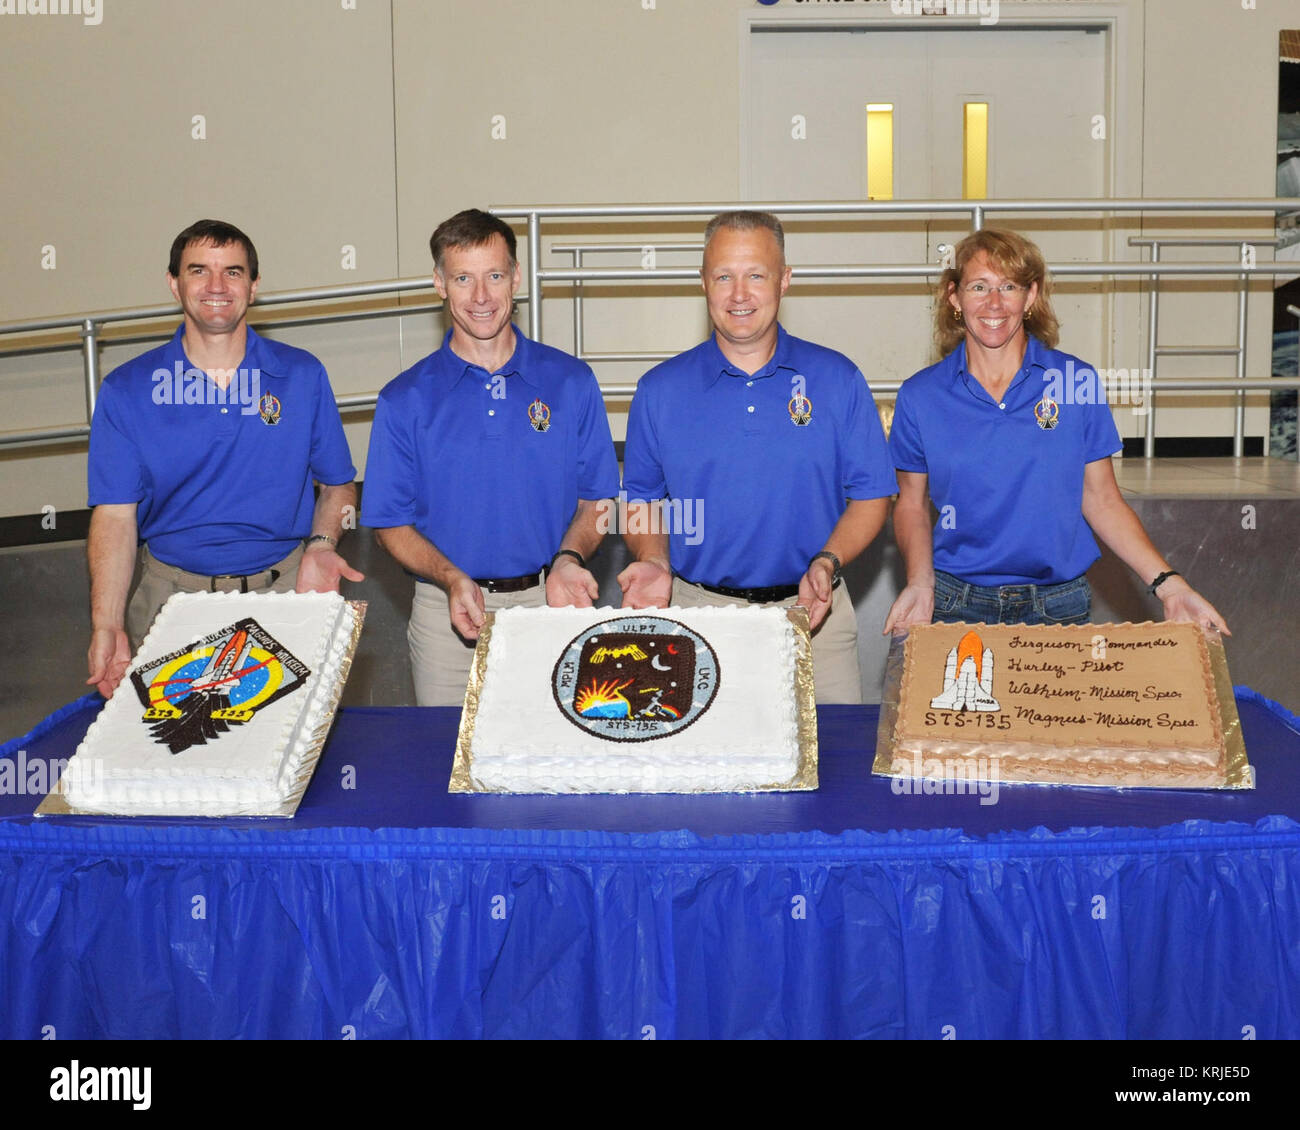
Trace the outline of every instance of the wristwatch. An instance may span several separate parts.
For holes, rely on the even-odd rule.
[[[561,556],[566,555],[573,557],[582,567],[586,568],[586,562],[582,555],[577,551],[570,549],[559,549],[552,557],[546,568],[547,575],[553,569],[557,558]]]
[[[1157,590],[1164,581],[1174,576],[1182,576],[1178,571],[1170,569],[1162,572],[1158,575],[1148,587],[1148,590],[1152,596],[1157,596]]]
[[[810,560],[809,565],[820,558],[826,559],[830,561],[833,567],[832,585],[839,580],[842,568],[842,564],[839,558],[832,551],[824,550],[814,554]]]

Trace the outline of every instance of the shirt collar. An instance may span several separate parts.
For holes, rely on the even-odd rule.
[[[284,375],[274,353],[269,347],[268,341],[255,332],[252,326],[246,325],[246,338],[245,353],[238,368],[259,371],[273,376]],[[185,353],[183,343],[185,323],[181,322],[166,349],[166,356],[169,368],[179,360],[186,369],[192,366],[192,361]]]
[[[514,326],[515,348],[508,360],[495,372],[489,373],[482,367],[465,360],[453,351],[450,345],[453,330],[447,329],[438,353],[442,355],[445,372],[453,388],[469,374],[480,380],[483,375],[492,376],[517,377],[534,388],[542,387],[537,375],[537,345],[521,331],[518,326]]]
[[[270,347],[270,343],[259,335],[251,326],[246,326],[247,338],[244,365],[274,376],[284,375],[275,354]]]
[[[1020,368],[1007,389],[1008,394],[1025,380],[1034,369],[1043,370],[1047,367],[1044,355],[1046,348],[1033,334],[1027,334],[1027,346]],[[978,388],[978,382],[970,373],[967,366],[966,342],[964,338],[951,356],[955,359],[952,377],[954,381],[961,380],[969,384],[974,383]]]
[[[778,322],[777,327],[777,343],[773,356],[765,366],[754,374],[748,374],[730,362],[718,347],[716,329],[706,343],[706,361],[702,375],[704,389],[711,388],[724,374],[746,380],[753,380],[771,377],[778,369],[793,370],[797,368],[789,359],[791,338]]]

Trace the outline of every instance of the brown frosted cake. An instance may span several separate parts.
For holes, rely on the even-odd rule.
[[[906,639],[893,752],[893,767],[951,763],[956,774],[960,763],[993,762],[1000,780],[1120,786],[1220,787],[1225,784],[1226,752],[1207,644],[1200,627],[1186,622],[1057,626],[934,624],[912,629]]]

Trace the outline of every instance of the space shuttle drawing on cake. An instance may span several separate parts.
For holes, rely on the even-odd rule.
[[[949,651],[945,667],[942,693],[931,699],[931,708],[954,711],[966,710],[985,712],[997,712],[1002,708],[992,694],[993,668],[993,652],[986,647],[978,634],[972,629]]]
[[[195,746],[201,746],[253,719],[257,711],[302,688],[312,672],[250,616],[138,664],[129,675],[143,709],[142,719],[152,739],[176,755]]]
[[[229,641],[221,648],[214,650],[213,659],[200,677],[199,682],[209,689],[226,688],[231,684],[237,684],[251,648],[252,642],[247,631],[242,629],[236,631]]]

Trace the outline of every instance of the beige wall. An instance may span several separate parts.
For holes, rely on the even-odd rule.
[[[434,0],[295,0],[103,0],[103,23],[89,27],[73,16],[0,16],[0,78],[7,217],[0,249],[0,318],[8,321],[168,301],[162,275],[171,235],[200,215],[222,216],[244,227],[259,245],[266,291],[410,276],[429,271],[427,237],[437,219],[470,204],[710,200],[740,196],[744,15],[775,11],[747,0],[658,0],[650,11],[638,0],[564,0],[495,6]],[[1300,24],[1300,12],[1269,0],[1250,12],[1234,0],[1133,0],[1098,6],[1127,11],[1127,58],[1119,60],[1116,154],[1131,154],[1124,195],[1272,196],[1278,29]],[[339,393],[373,390],[434,346],[434,319],[419,317],[281,332],[325,359]],[[705,329],[699,300],[659,286],[634,301],[608,296],[593,302],[588,347],[677,349],[697,341]],[[6,430],[78,422],[85,406],[77,354],[0,359]],[[84,505],[84,447],[0,450],[0,515]],[[1232,298],[1201,287],[1166,306],[1161,334],[1171,341],[1229,340],[1234,328]],[[578,235],[646,241],[662,235],[690,238],[700,226],[631,225],[618,231],[590,223],[548,229],[547,246]],[[1117,315],[1113,365],[1141,359],[1140,297]],[[1268,358],[1268,287],[1251,311],[1252,373],[1263,376]],[[570,342],[570,307],[558,286],[545,308],[548,341]],[[1211,426],[1181,410],[1163,419],[1185,432],[1228,431],[1230,416],[1223,408]],[[1002,14],[1081,12],[1087,3],[1039,6],[1002,1]],[[363,466],[368,416],[347,416],[355,460]],[[780,3],[780,16],[827,19],[830,7]],[[1185,362],[1188,375],[1230,374],[1228,361]],[[606,382],[631,382],[640,366],[599,365]],[[105,371],[141,346],[105,350]],[[42,246],[56,247],[57,269],[41,270]],[[206,141],[190,137],[195,114],[206,116]],[[356,247],[356,271],[341,266],[343,245]],[[505,116],[505,140],[492,139],[493,115]],[[1231,227],[1243,234],[1268,234],[1268,223]]]

